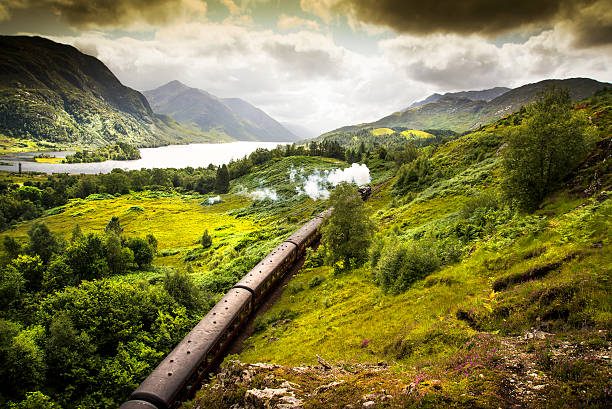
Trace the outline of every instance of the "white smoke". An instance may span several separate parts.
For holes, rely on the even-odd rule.
[[[210,197],[206,200],[208,200],[208,204],[211,205],[221,202],[221,200],[220,196],[216,196],[214,197]]]
[[[349,168],[333,170],[328,176],[328,180],[333,186],[337,186],[341,182],[355,183],[359,186],[370,183],[371,180],[369,168],[365,164],[361,164],[353,163]]]
[[[261,188],[259,189],[248,193],[249,196],[256,200],[260,200],[269,199],[273,201],[275,201],[279,198],[275,190],[268,188]]]
[[[296,190],[298,194],[305,194],[314,200],[329,198],[330,193],[328,189],[330,185],[335,187],[342,182],[354,183],[360,186],[369,183],[371,180],[369,169],[365,164],[359,164],[353,163],[350,168],[341,169],[337,169],[330,171],[320,171],[318,170],[307,176],[303,175],[304,170],[296,171],[292,167],[289,177],[292,182],[297,180],[303,183],[297,186]]]

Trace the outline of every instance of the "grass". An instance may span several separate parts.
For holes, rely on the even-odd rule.
[[[392,129],[388,128],[377,128],[372,130],[372,134],[376,136],[393,134],[394,132]]]
[[[612,206],[606,191],[592,198],[584,198],[562,190],[549,197],[541,209],[533,215],[515,215],[469,245],[462,261],[444,267],[396,296],[383,293],[373,282],[368,264],[348,273],[336,274],[330,266],[303,269],[291,282],[281,298],[259,321],[266,323],[261,331],[249,339],[238,359],[243,362],[266,362],[288,366],[315,365],[318,355],[333,363],[347,364],[384,362],[390,366],[390,373],[371,376],[381,383],[393,378],[396,385],[413,376],[442,380],[440,390],[427,392],[433,401],[421,400],[419,406],[434,407],[438,405],[495,407],[500,399],[520,399],[515,396],[499,396],[499,390],[511,390],[509,379],[528,382],[507,363],[517,355],[527,363],[536,362],[538,348],[564,352],[563,348],[580,348],[580,344],[594,345],[575,355],[554,355],[554,363],[538,372],[548,376],[546,389],[537,394],[546,404],[536,400],[526,406],[556,407],[564,402],[579,406],[606,407],[610,401],[603,360],[588,357],[605,350],[610,344],[608,332],[612,322],[612,256],[609,233],[612,229]],[[481,174],[494,174],[492,181],[475,177],[468,185],[485,190],[495,187],[495,162],[484,161],[425,190],[421,200],[409,200],[406,204],[392,197],[390,185],[386,186],[369,201],[374,220],[383,236],[402,235],[410,231],[439,231],[437,225],[456,216],[470,197],[458,194],[461,180]],[[519,342],[533,327],[554,334],[550,346],[538,340]],[[311,407],[341,407],[339,398],[325,403],[308,400]],[[361,392],[357,385],[351,385],[349,403],[358,400]],[[412,398],[406,400],[394,407],[411,407]],[[581,389],[588,390],[590,396],[581,395]]]
[[[434,138],[434,135],[431,134],[427,132],[420,130],[405,130],[407,131],[403,131],[400,133],[408,138],[406,139],[412,139],[417,138],[415,139],[424,138]]]
[[[57,158],[53,157],[51,158],[35,158],[35,161],[39,163],[54,163],[52,164],[59,163],[63,163],[65,159],[63,158]]]
[[[35,151],[43,149],[48,149],[54,147],[51,145],[46,145],[32,140],[12,138],[0,133],[0,155],[3,155],[11,153],[26,152]]]
[[[125,236],[144,236],[151,233],[158,239],[158,251],[162,254],[167,249],[182,249],[172,256],[156,257],[155,264],[179,266],[181,255],[198,246],[197,242],[206,228],[210,231],[217,249],[231,246],[239,241],[242,236],[255,230],[258,226],[254,221],[244,218],[239,219],[226,214],[227,211],[245,206],[249,203],[248,199],[240,195],[222,195],[223,202],[209,206],[201,206],[202,197],[173,194],[161,195],[156,192],[141,192],[115,197],[93,195],[86,199],[73,199],[67,205],[60,207],[60,213],[36,219],[47,224],[51,230],[65,238],[69,238],[72,229],[78,224],[84,232],[102,232],[111,217],[118,216]],[[20,223],[6,233],[24,240],[33,221]]]

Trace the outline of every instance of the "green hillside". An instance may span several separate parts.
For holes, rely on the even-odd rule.
[[[1,36],[0,41],[2,52],[0,59],[0,133],[12,140],[29,140],[44,146],[49,144],[60,147],[94,147],[116,142],[126,142],[140,146],[156,146],[173,142],[203,141],[220,140],[216,137],[186,130],[171,118],[155,114],[142,94],[121,84],[102,62],[93,57],[83,54],[73,47],[37,37],[23,37]]]
[[[432,129],[446,129],[461,133],[470,130],[476,129],[482,125],[489,123],[519,110],[522,106],[534,101],[540,91],[552,85],[567,88],[570,92],[573,100],[578,100],[589,97],[602,88],[611,85],[586,78],[573,78],[564,80],[546,80],[512,89],[490,100],[475,100],[467,97],[473,94],[465,93],[452,93],[443,95],[433,99],[429,102],[403,111],[394,113],[372,123],[343,127],[322,135],[324,137],[343,132],[355,132],[366,128],[402,127],[419,130]]]
[[[509,134],[528,118],[522,113],[446,143],[422,149],[420,157],[404,167],[416,170],[414,179],[407,179],[402,171],[366,204],[377,228],[368,263],[350,268],[326,265],[323,247],[309,257],[304,269],[288,284],[279,302],[255,322],[255,332],[239,355],[230,357],[219,378],[203,388],[192,407],[222,408],[253,399],[262,404],[298,399],[304,407],[322,408],[365,407],[547,408],[572,407],[604,408],[611,405],[609,352],[612,317],[610,232],[612,224],[610,153],[612,93],[608,90],[579,105],[572,113],[577,119],[586,114],[594,124],[589,154],[567,175],[533,212],[519,212],[504,199],[500,189],[503,179],[500,150]],[[383,287],[388,274],[415,274],[418,278],[405,287]],[[281,391],[269,398],[257,394],[264,389]],[[378,159],[372,152],[365,161],[373,168]],[[419,271],[433,261],[440,266]]]

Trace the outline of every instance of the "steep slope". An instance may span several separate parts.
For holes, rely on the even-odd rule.
[[[238,140],[281,141],[290,141],[298,139],[262,111],[239,99],[232,99],[222,100],[203,90],[189,87],[177,81],[172,81],[156,89],[144,92],[154,111],[169,115],[181,123],[204,132],[212,132],[226,135]]]
[[[270,310],[255,320],[255,332],[238,355],[228,360],[216,380],[205,384],[191,407],[245,406],[245,402],[274,406],[273,399],[296,402],[307,408],[511,408],[612,407],[610,357],[610,267],[612,260],[609,231],[612,227],[610,192],[612,173],[607,159],[612,153],[610,134],[612,93],[603,92],[580,105],[597,127],[599,139],[588,156],[544,202],[542,208],[531,214],[516,213],[498,194],[503,172],[498,149],[505,144],[506,129],[516,126],[500,121],[449,142],[424,155],[427,165],[420,168],[430,177],[401,195],[388,184],[366,202],[378,231],[368,262],[348,271],[325,264],[325,246],[310,254],[301,271],[295,275]],[[401,270],[410,276],[437,256],[442,265],[415,279],[407,288],[397,291],[380,289],[386,274]],[[374,155],[365,162],[371,170],[380,159]]]
[[[470,99],[479,93],[477,92],[470,94],[470,92],[447,94],[438,98],[435,94],[429,97],[434,101],[401,112],[397,112],[371,123],[343,127],[325,134],[323,136],[331,135],[341,132],[354,132],[363,129],[389,127],[403,127],[411,129],[447,129],[457,132],[462,132],[475,129],[483,124],[488,123],[517,111],[524,105],[535,100],[539,92],[550,86],[566,87],[574,100],[582,99],[590,96],[602,88],[611,86],[611,83],[604,83],[585,78],[573,78],[562,80],[547,80],[525,85],[507,92],[489,101]]]
[[[494,88],[477,91],[465,91],[450,93],[446,93],[443,95],[435,93],[423,100],[415,102],[405,109],[402,112],[431,103],[436,102],[445,97],[457,97],[466,98],[475,101],[481,100],[485,101],[489,101],[511,90],[511,88],[503,87],[496,87]]]
[[[80,52],[75,48],[38,37],[1,36],[0,45],[3,51],[0,56],[0,133],[19,139],[30,139],[63,145],[94,146],[120,141],[149,146],[183,140],[185,132],[170,118],[155,115],[144,96],[140,93],[123,85],[101,61]]]
[[[256,126],[260,128],[268,134],[266,141],[286,141],[299,139],[298,137],[280,123],[268,115],[262,110],[239,98],[225,98],[221,101],[232,110],[236,114],[246,119]]]

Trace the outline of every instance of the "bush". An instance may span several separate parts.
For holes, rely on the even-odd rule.
[[[323,276],[315,276],[309,281],[308,285],[311,289],[316,287],[323,283],[325,281],[325,277]]]
[[[412,283],[425,277],[437,269],[440,265],[440,261],[433,246],[429,243],[416,242],[404,243],[396,241],[391,241],[385,245],[380,254],[380,258],[376,266],[373,266],[374,276],[375,282],[382,287],[385,291],[395,293],[401,293],[408,289]]]
[[[154,254],[153,249],[147,240],[142,238],[132,238],[127,241],[127,247],[132,250],[134,262],[138,265],[139,269],[149,266],[153,260]]]
[[[200,242],[203,248],[209,248],[212,244],[212,237],[209,235],[208,230],[205,230],[201,238]]]
[[[180,304],[184,306],[190,311],[194,310],[198,311],[202,310],[204,304],[202,295],[200,291],[193,282],[187,273],[179,271],[172,273],[166,273],[164,280],[164,289]]]

